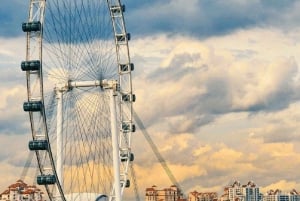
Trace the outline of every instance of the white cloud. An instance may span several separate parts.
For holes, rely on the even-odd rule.
[[[148,112],[143,114],[145,119],[148,120],[163,116],[177,116],[183,113],[188,117],[193,116],[190,120],[194,119],[193,123],[198,125],[201,119],[201,115],[205,115],[203,123],[211,122],[212,118],[209,115],[234,111],[257,111],[264,110],[268,111],[277,110],[288,106],[298,95],[297,90],[298,86],[298,69],[296,57],[298,44],[293,50],[289,48],[290,41],[283,36],[280,31],[272,33],[272,40],[263,41],[255,36],[264,35],[260,32],[267,33],[267,31],[258,29],[240,32],[224,37],[206,40],[202,42],[195,39],[178,36],[169,38],[159,37],[149,38],[152,42],[152,46],[157,47],[156,57],[152,48],[150,57],[157,62],[155,66],[150,66],[146,63],[137,63],[136,66],[141,69],[147,69],[144,73],[136,72],[134,79],[135,90],[138,95],[138,100],[144,104],[136,104],[137,111],[143,111],[145,108]],[[142,43],[140,39],[138,42],[133,44],[133,61],[136,54],[147,53],[147,46],[141,47]],[[277,46],[272,47],[272,55],[269,57],[270,52],[264,52],[264,46],[271,46],[276,38]],[[233,49],[230,41],[235,41],[236,44],[246,44],[245,47],[239,46]],[[238,52],[251,52],[246,58],[236,54]],[[250,46],[254,40],[256,40],[255,45]],[[157,110],[161,114],[156,114]],[[166,47],[165,51],[161,50]]]
[[[252,29],[241,31],[222,37],[217,37],[201,41],[197,39],[181,36],[171,36],[162,35],[138,39],[129,44],[135,69],[133,82],[137,100],[134,105],[135,109],[144,122],[147,128],[178,180],[185,184],[185,189],[193,189],[198,187],[200,180],[206,182],[199,187],[206,189],[220,189],[233,178],[243,181],[254,180],[259,186],[266,186],[281,180],[285,180],[289,187],[300,185],[292,180],[299,174],[295,169],[300,164],[299,151],[299,130],[296,125],[300,117],[298,110],[299,89],[298,68],[299,60],[297,56],[300,49],[298,41],[300,34],[286,35],[277,30]],[[163,170],[156,161],[150,148],[138,130],[133,140],[136,163],[137,179],[142,181],[141,190],[154,184],[164,187],[169,186],[170,182]],[[11,114],[12,118],[19,116],[22,111],[10,110],[7,105],[14,108],[21,107],[17,102],[21,102],[25,98],[22,94],[24,89],[21,85],[10,82],[1,87],[2,94],[0,107],[4,114]],[[11,57],[3,63],[9,63],[9,59],[21,60],[23,50],[18,50],[20,39],[10,41],[17,46],[5,46],[5,56]],[[3,152],[3,159],[13,156],[17,160],[19,156],[19,149],[10,149]],[[22,120],[17,120],[14,125],[22,124]],[[286,176],[288,171],[293,172],[293,176]],[[19,101],[10,101],[12,96]],[[16,49],[17,55],[10,55]],[[2,73],[6,70],[1,64]],[[2,171],[8,171],[8,166]]]
[[[282,190],[283,193],[288,193],[293,189],[298,189],[300,188],[300,184],[295,183],[297,182],[289,181],[291,182],[284,180],[279,180],[273,183],[268,185],[269,186],[262,187],[262,192],[266,193],[270,190],[275,190],[277,189]]]
[[[219,190],[233,178],[244,181],[254,180],[258,185],[265,185],[284,177],[285,173],[279,165],[281,160],[285,162],[284,169],[297,174],[295,169],[300,160],[296,156],[300,150],[294,148],[298,142],[290,140],[299,138],[294,130],[300,114],[296,112],[299,105],[295,103],[298,99],[299,74],[298,69],[299,62],[297,55],[300,48],[295,39],[295,34],[283,34],[280,30],[253,29],[241,31],[222,37],[217,37],[201,41],[183,36],[167,37],[150,37],[149,40],[142,39],[132,44],[133,62],[136,55],[147,54],[147,47],[142,48],[143,40],[147,41],[151,40],[151,47],[156,47],[158,51],[151,49],[151,57],[155,62],[156,66],[150,66],[146,63],[140,63],[137,59],[136,68],[147,69],[143,73],[139,71],[134,74],[134,86],[137,97],[137,101],[134,106],[154,138],[164,156],[168,158],[169,165],[183,163],[204,168],[205,174],[195,174],[195,178],[207,181],[201,188],[206,189],[219,187]],[[180,139],[182,135],[190,135],[184,143],[188,143],[185,149],[176,148],[176,138]],[[191,189],[197,186],[196,182],[186,176],[186,180],[182,179],[187,188]],[[271,144],[271,139],[276,141]],[[187,161],[185,156],[190,156]],[[270,172],[271,167],[274,171]]]

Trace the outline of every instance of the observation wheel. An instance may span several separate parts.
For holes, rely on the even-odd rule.
[[[128,42],[131,36],[126,30],[124,19],[125,6],[118,0],[30,0],[28,20],[22,24],[22,29],[26,34],[26,58],[21,64],[21,68],[26,74],[28,99],[23,105],[24,111],[28,112],[31,124],[32,138],[28,145],[30,150],[35,152],[38,164],[39,174],[36,181],[40,185],[44,185],[50,200],[74,201],[107,200],[122,200],[124,189],[130,186],[128,170],[134,158],[131,148],[131,136],[135,129],[132,117],[132,104],[135,100],[135,96],[132,91],[132,82],[131,73],[134,67],[130,60]]]

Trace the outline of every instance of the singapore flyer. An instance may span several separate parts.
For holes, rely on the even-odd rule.
[[[128,174],[130,163],[135,159],[131,149],[131,136],[135,129],[132,112],[132,104],[135,100],[135,96],[132,90],[132,77],[131,73],[135,66],[131,63],[128,43],[130,36],[126,29],[124,18],[125,6],[118,0],[29,0],[28,20],[22,24],[22,29],[26,36],[26,57],[21,64],[21,68],[26,75],[27,85],[27,98],[23,106],[24,111],[28,112],[31,126],[32,138],[28,145],[30,150],[35,153],[38,165],[39,173],[36,178],[37,184],[44,186],[50,200],[74,201],[79,200],[122,200],[124,190],[131,185]]]

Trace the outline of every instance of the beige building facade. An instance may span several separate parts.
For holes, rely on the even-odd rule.
[[[174,185],[170,186],[169,188],[159,189],[158,190],[157,186],[153,185],[152,187],[148,188],[146,188],[145,199],[145,201],[187,201],[187,200],[183,198],[182,193],[178,187]]]
[[[16,183],[12,184],[5,190],[0,194],[0,201],[44,201],[44,193],[38,188],[34,185],[28,185],[24,182],[22,180],[18,180]]]
[[[218,194],[215,192],[202,192],[192,191],[194,192],[190,192],[188,196],[188,200],[191,201],[218,201]]]

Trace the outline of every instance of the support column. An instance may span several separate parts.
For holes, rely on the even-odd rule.
[[[63,189],[63,187],[63,146],[63,138],[62,134],[63,128],[63,91],[59,90],[56,90],[57,96],[57,146],[56,155],[57,153],[56,170],[58,179]]]
[[[110,103],[111,123],[112,140],[113,152],[113,161],[114,175],[114,179],[115,201],[121,201],[121,193],[120,174],[120,170],[119,151],[118,135],[117,128],[117,122],[116,105],[115,94],[114,89],[109,89],[110,91]]]

